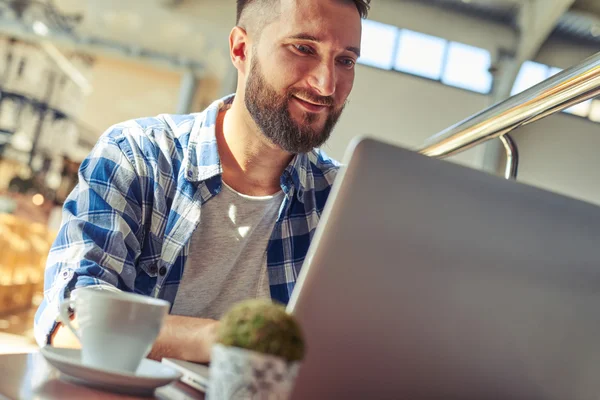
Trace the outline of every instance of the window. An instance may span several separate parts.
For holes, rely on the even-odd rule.
[[[536,85],[546,79],[549,75],[549,67],[543,64],[530,61],[527,61],[523,63],[514,84],[510,95],[514,95],[520,93],[525,90]]]
[[[446,39],[385,24],[370,20],[364,20],[361,47],[361,56],[358,63],[381,69],[398,71],[438,81],[446,85],[452,86],[483,94],[490,94],[494,78],[490,72],[491,60],[490,52],[484,49],[456,42],[450,42]],[[518,84],[513,88],[513,92],[521,91],[545,79],[548,73],[548,67],[544,65],[528,62],[521,72]]]
[[[455,42],[450,42],[448,50],[447,61],[441,82],[445,84],[462,88],[485,94],[490,92],[492,84],[492,77],[489,71],[491,63],[491,58],[490,54],[487,50]]]
[[[600,122],[600,100],[593,100],[590,108],[589,119],[595,122]]]
[[[566,109],[563,112],[582,117],[586,118],[589,116],[592,104],[592,100],[588,100]],[[556,75],[558,73],[564,70],[561,68],[553,67],[549,67],[548,76],[549,77]]]
[[[592,101],[590,100],[586,100],[588,101],[583,102],[571,107],[564,110],[563,111],[563,112],[575,115],[586,118],[590,115],[591,105],[592,107]]]
[[[549,72],[548,77],[551,77],[563,71],[563,69],[554,67],[550,67],[550,68]]]
[[[397,56],[394,64],[394,68],[401,71],[436,80],[440,79],[443,68],[444,56],[447,41],[441,38],[420,33],[408,30],[401,30],[399,36],[397,51]]]
[[[394,50],[398,33],[398,28],[396,27],[368,20],[363,20],[362,25],[363,27],[361,45],[361,56],[358,61],[359,63],[374,67],[388,70],[392,69]]]

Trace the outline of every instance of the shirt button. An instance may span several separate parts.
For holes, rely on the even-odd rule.
[[[165,276],[167,272],[167,268],[164,266],[162,266],[159,271],[159,273],[161,276]]]
[[[151,275],[155,275],[157,273],[158,269],[156,265],[154,264],[149,267],[149,271]]]

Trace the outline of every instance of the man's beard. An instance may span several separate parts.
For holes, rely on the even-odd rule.
[[[282,149],[293,154],[309,152],[325,143],[329,137],[343,110],[344,105],[338,109],[333,108],[334,102],[331,97],[318,96],[305,90],[299,89],[289,89],[285,95],[281,95],[270,85],[266,82],[256,57],[254,56],[245,90],[245,104],[251,116],[261,131],[269,140]],[[295,94],[314,103],[328,105],[330,108],[323,129],[315,130],[311,126],[318,118],[320,114],[305,112],[303,121],[299,124],[293,119],[289,109],[289,103]]]

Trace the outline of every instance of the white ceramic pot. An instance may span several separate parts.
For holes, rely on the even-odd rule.
[[[207,399],[214,400],[239,400],[244,399],[279,400],[286,400],[290,398],[295,380],[300,366],[299,362],[289,363],[281,358],[244,349],[217,344],[212,347],[210,370],[210,382],[207,394]]]

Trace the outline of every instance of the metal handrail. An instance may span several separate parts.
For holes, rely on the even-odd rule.
[[[508,179],[516,180],[517,176],[519,160],[518,148],[514,140],[510,134],[506,134],[499,137],[500,140],[504,147],[506,153],[506,157],[505,178]]]
[[[533,122],[584,101],[600,95],[600,51],[576,66],[569,68],[538,84],[522,92],[484,110],[444,130],[428,139],[425,145],[419,152],[425,155],[438,158],[444,158],[464,151],[488,140],[504,135],[516,128]]]

